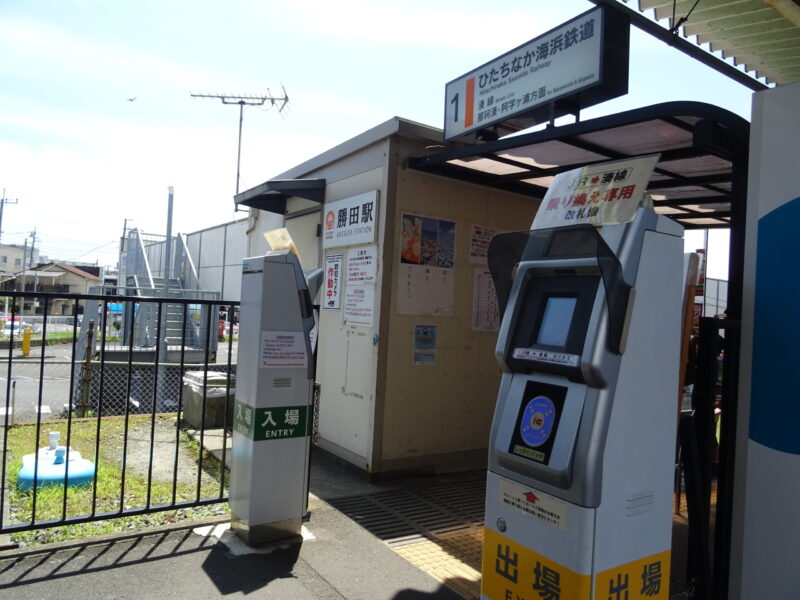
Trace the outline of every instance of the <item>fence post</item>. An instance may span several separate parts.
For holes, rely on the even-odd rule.
[[[91,384],[92,362],[92,340],[94,332],[94,321],[90,320],[87,334],[87,344],[85,354],[85,359],[83,365],[81,397],[80,417],[85,418],[88,412],[89,394]]]

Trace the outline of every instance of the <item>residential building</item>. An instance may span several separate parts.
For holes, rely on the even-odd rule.
[[[65,263],[49,262],[24,271],[2,282],[0,289],[7,291],[16,290],[30,292],[40,292],[62,294],[89,294],[89,288],[99,284],[100,280],[99,274],[90,272],[86,269],[97,271],[99,267],[79,267]],[[53,298],[49,302],[47,313],[54,316],[59,315],[70,315],[82,312],[82,307],[73,300],[66,298]],[[45,309],[44,303],[41,299],[33,306],[34,298],[26,298],[22,311],[29,314],[32,309],[35,314],[43,314]]]

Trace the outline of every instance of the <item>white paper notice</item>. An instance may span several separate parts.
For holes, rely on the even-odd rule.
[[[303,332],[289,331],[261,331],[261,368],[307,367],[306,343]]]
[[[347,254],[346,279],[348,285],[358,285],[371,284],[375,283],[377,271],[377,245],[370,245],[368,246],[356,247],[348,249]]]
[[[374,315],[375,291],[374,286],[370,285],[348,285],[345,294],[344,319],[347,324],[359,326],[372,327]]]
[[[495,331],[499,329],[500,320],[500,316],[496,292],[493,280],[489,270],[481,269],[475,269],[474,273],[473,292],[473,302],[472,329],[476,331]]]
[[[454,310],[454,300],[455,280],[454,269],[401,264],[398,270],[398,281],[397,310],[399,314],[451,316]]]
[[[471,228],[469,258],[469,262],[473,264],[487,264],[487,255],[489,243],[498,230],[472,224]]]

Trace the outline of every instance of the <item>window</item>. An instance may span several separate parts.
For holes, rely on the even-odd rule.
[[[20,258],[15,258],[15,263],[14,261],[15,266],[21,266],[21,262],[22,262]]]
[[[8,258],[6,255],[2,255],[4,256],[0,257],[0,261],[4,264],[8,262]]]

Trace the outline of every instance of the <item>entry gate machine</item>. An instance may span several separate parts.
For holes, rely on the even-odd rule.
[[[682,286],[683,227],[648,208],[638,208],[631,222],[597,227],[582,225],[497,235],[490,244],[489,263],[503,307],[503,290],[512,280],[495,353],[503,371],[491,432],[487,483],[482,598],[492,600],[623,600],[668,598],[671,544],[671,513],[676,433]]]
[[[300,535],[302,519],[307,511],[311,405],[315,372],[311,335],[315,323],[312,301],[321,286],[323,270],[318,268],[305,275],[295,254],[288,251],[271,251],[264,256],[244,259],[240,312],[240,324],[231,472],[230,502],[232,530],[249,545]]]

